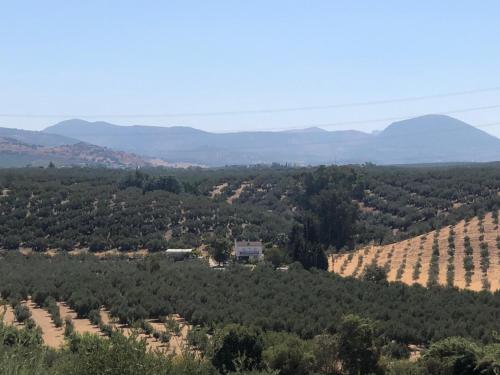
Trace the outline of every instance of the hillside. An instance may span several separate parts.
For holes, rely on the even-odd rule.
[[[360,152],[359,156],[375,163],[388,164],[426,163],[447,162],[480,162],[500,160],[500,140],[466,123],[447,116],[437,115],[428,115],[393,123],[376,136]]]
[[[19,129],[6,128],[0,127],[0,137],[4,138],[8,138],[23,143],[33,145],[45,146],[49,147],[74,144],[80,142],[79,140],[65,136],[37,131],[31,131]]]
[[[304,222],[304,218],[313,215],[317,220],[319,239],[324,247],[357,248],[373,243],[393,243],[448,226],[500,206],[500,177],[498,164],[440,168],[351,166],[310,168],[270,167],[240,167],[216,169],[144,169],[137,171],[96,168],[27,168],[0,170],[0,248],[58,249],[63,250],[92,248],[96,251],[119,250],[124,252],[148,249],[154,251],[164,248],[198,248],[206,245],[214,233],[229,239],[261,240],[269,246],[276,244],[285,249],[294,224]]]
[[[217,166],[241,164],[278,163],[290,163],[302,165],[313,165],[334,163],[341,164],[373,162],[379,164],[430,163],[441,162],[479,162],[500,160],[500,140],[472,126],[448,116],[428,115],[393,123],[381,132],[369,134],[354,130],[342,131],[329,131],[315,127],[290,131],[268,132],[262,131],[226,133],[211,133],[188,127],[121,126],[103,122],[89,122],[75,119],[61,122],[44,130],[46,134],[55,134],[110,148],[164,159],[174,162],[186,162],[200,165]]]
[[[410,285],[416,283],[424,286],[437,285],[444,285],[477,291],[484,290],[500,290],[500,232],[498,222],[498,212],[487,213],[483,218],[475,217],[467,222],[463,220],[453,225],[396,243],[382,246],[369,246],[348,254],[335,255],[330,258],[330,270],[343,276],[361,277],[366,266],[375,264],[388,270],[388,281],[400,281]]]
[[[22,167],[27,165],[38,166],[45,166],[51,162],[58,166],[103,166],[115,168],[120,168],[142,166],[166,165],[168,164],[156,160],[152,160],[128,153],[119,151],[114,151],[110,149],[81,142],[76,143],[51,146],[45,146],[34,144],[27,144],[8,137],[0,137],[0,167]]]

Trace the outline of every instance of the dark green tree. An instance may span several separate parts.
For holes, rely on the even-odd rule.
[[[379,283],[386,283],[387,281],[387,270],[374,264],[369,264],[365,269],[362,277],[364,281],[374,282]]]
[[[261,335],[259,331],[255,329],[243,326],[234,325],[229,325],[218,331],[216,333],[213,339],[213,353],[212,362],[215,367],[223,373],[232,372],[237,370],[241,371],[245,371],[259,368],[261,365],[263,346]]]
[[[375,330],[374,323],[367,319],[362,318],[356,315],[347,315],[342,319],[338,328],[338,336],[339,358],[341,362],[341,367],[345,373],[352,375],[375,374],[381,373],[378,363],[380,353],[374,342],[375,336]]]
[[[289,238],[288,252],[291,260],[300,262],[305,269],[316,268],[326,270],[328,267],[328,260],[322,246],[318,241],[317,227],[316,222],[311,215],[307,215],[304,219],[303,225],[295,224],[292,228]]]
[[[231,246],[230,242],[223,238],[214,238],[209,242],[208,249],[210,255],[219,265],[228,260],[231,252]]]

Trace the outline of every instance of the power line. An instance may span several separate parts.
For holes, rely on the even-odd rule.
[[[338,122],[330,123],[321,123],[299,126],[288,127],[270,128],[253,129],[253,131],[263,131],[298,130],[311,127],[329,128],[334,127],[339,127],[349,125],[360,125],[373,123],[388,122],[399,121],[422,116],[422,113],[416,114],[411,114],[403,116],[391,117],[380,118],[361,120],[342,121]],[[465,108],[434,113],[434,114],[439,115],[447,115],[463,113],[476,111],[493,109],[500,108],[500,104],[496,104],[494,105]]]
[[[0,113],[0,117],[9,118],[108,118],[112,117],[121,118],[162,118],[185,117],[197,117],[246,115],[278,113],[345,108],[371,106],[385,104],[408,102],[459,96],[489,92],[500,91],[500,87],[495,87],[432,95],[405,97],[377,100],[345,103],[326,105],[322,105],[295,107],[273,108],[249,110],[219,111],[207,112],[190,112],[145,114],[31,114],[9,113]]]

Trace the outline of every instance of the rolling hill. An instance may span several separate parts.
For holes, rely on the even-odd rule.
[[[77,139],[76,139],[56,134],[52,134],[44,132],[0,127],[0,137],[18,141],[19,142],[32,145],[45,146],[50,147],[54,146],[69,145],[81,142]]]
[[[0,137],[0,167],[22,167],[27,165],[38,166],[46,166],[51,162],[58,166],[104,166],[114,168],[123,168],[141,166],[168,165],[167,163],[157,160],[145,158],[132,154],[120,151],[116,151],[82,142],[49,146],[44,146],[37,144],[30,144],[22,142],[12,138],[4,137]]]
[[[376,136],[360,151],[359,156],[375,163],[388,164],[429,163],[464,162],[483,162],[500,160],[500,140],[479,129],[451,117],[438,115],[429,115],[393,123]]]
[[[121,126],[103,122],[89,122],[82,120],[67,120],[45,129],[43,133],[59,135],[113,149],[165,159],[174,162],[183,162],[211,166],[218,166],[240,164],[268,164],[273,162],[311,165],[335,163],[342,164],[372,162],[379,164],[433,163],[440,162],[480,162],[500,160],[500,140],[472,126],[451,117],[439,115],[427,115],[421,117],[393,123],[381,132],[370,134],[354,130],[346,131],[328,131],[317,128],[310,128],[290,131],[266,132],[211,133],[188,127]]]
[[[500,233],[497,214],[487,213],[484,218],[475,217],[468,221],[461,221],[455,225],[451,226],[403,241],[382,246],[368,246],[352,253],[335,255],[330,258],[330,270],[342,276],[362,277],[365,267],[372,264],[386,268],[389,281],[398,281],[408,284],[419,284],[424,286],[437,285],[444,285],[477,291],[484,290],[500,290]]]

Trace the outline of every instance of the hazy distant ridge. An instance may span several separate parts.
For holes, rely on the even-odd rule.
[[[275,132],[256,131],[218,134],[203,131],[188,127],[120,126],[102,122],[89,122],[81,120],[67,120],[45,129],[44,133],[60,135],[101,146],[148,156],[162,158],[171,162],[184,162],[212,166],[217,166],[233,164],[280,163],[314,164],[329,163],[355,163],[372,162],[380,164],[408,163],[457,162],[479,162],[500,160],[500,139],[492,136],[459,120],[447,116],[437,115],[428,115],[408,120],[395,122],[378,134],[370,134],[354,130],[344,131],[328,131],[317,128],[299,130]]]

